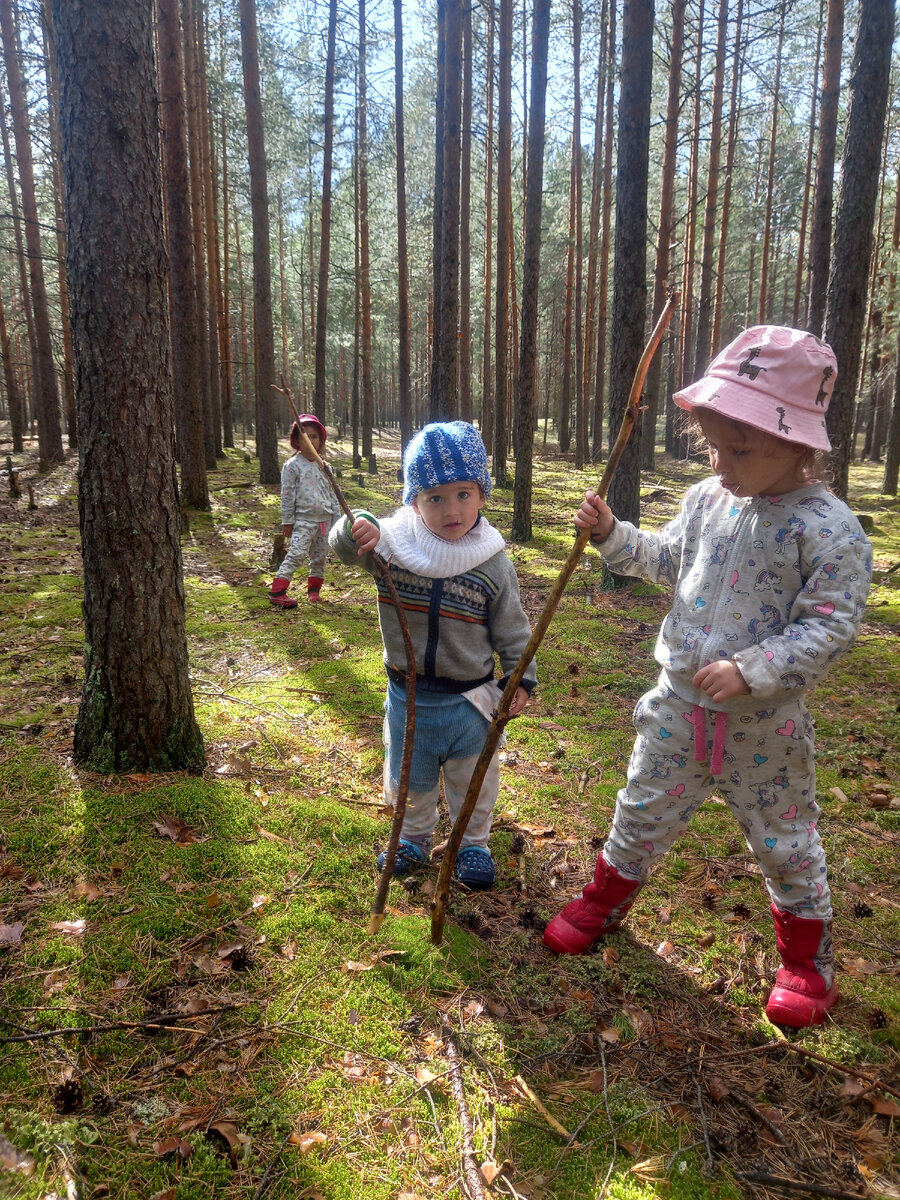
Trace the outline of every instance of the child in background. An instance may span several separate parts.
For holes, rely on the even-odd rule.
[[[521,605],[516,571],[505,553],[503,536],[481,515],[492,488],[482,438],[470,423],[458,421],[426,425],[409,443],[404,456],[403,508],[381,523],[361,512],[349,528],[346,519],[333,525],[330,543],[345,564],[361,564],[375,576],[388,686],[385,708],[385,800],[394,804],[402,752],[406,707],[406,655],[395,607],[371,557],[374,550],[387,562],[409,624],[416,660],[415,735],[407,804],[393,872],[402,876],[428,860],[437,823],[441,773],[451,821],[456,819],[506,679],[494,682],[494,653],[504,673],[512,672],[530,637],[530,625]],[[496,873],[488,842],[499,785],[499,758],[494,754],[455,862],[457,879],[474,889],[491,888]],[[521,713],[536,682],[531,663],[509,709],[511,717]]]
[[[772,1022],[798,1028],[820,1023],[837,998],[832,940],[832,912],[824,852],[817,830],[813,729],[804,698],[857,636],[871,578],[871,547],[850,509],[813,476],[815,452],[830,449],[824,418],[838,370],[832,349],[808,333],[784,327],[756,326],[742,333],[712,361],[705,377],[674,396],[675,404],[691,412],[706,439],[714,476],[688,489],[677,517],[657,533],[615,519],[606,504],[589,490],[575,518],[614,571],[672,584],[676,595],[656,641],[659,683],[638,702],[634,717],[637,734],[625,787],[619,793],[611,831],[598,859],[593,882],[547,926],[543,940],[558,953],[581,954],[619,925],[646,879],[651,863],[668,850],[712,790],[730,805],[767,884],[781,964],[766,1010]]]
[[[307,600],[312,603],[318,603],[324,579],[328,531],[341,510],[329,482],[311,454],[301,443],[299,429],[303,429],[317,453],[321,453],[327,438],[327,430],[313,414],[303,414],[293,423],[289,442],[296,453],[284,464],[281,480],[282,535],[291,542],[270,588],[269,599],[271,605],[284,609],[296,608],[298,601],[286,594],[293,575],[308,556]]]

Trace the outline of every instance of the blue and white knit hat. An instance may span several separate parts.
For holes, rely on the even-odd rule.
[[[404,480],[403,503],[410,504],[419,493],[449,483],[472,481],[479,484],[486,498],[491,494],[491,482],[485,448],[479,433],[470,423],[460,421],[427,424],[409,443],[404,454]]]

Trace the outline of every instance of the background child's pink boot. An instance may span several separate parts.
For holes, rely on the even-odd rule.
[[[318,603],[320,600],[320,590],[325,580],[320,577],[309,577],[307,581],[307,598],[310,603]]]
[[[546,927],[543,938],[546,945],[559,954],[581,955],[587,952],[598,938],[617,929],[633,903],[642,884],[639,880],[626,878],[607,862],[602,853],[598,857],[593,882],[585,887],[582,897],[569,903]]]
[[[298,601],[292,597],[287,596],[287,591],[290,585],[291,580],[281,577],[276,577],[272,583],[269,594],[269,601],[271,605],[285,609],[290,609],[297,606]]]
[[[804,1028],[821,1023],[837,999],[838,989],[835,977],[832,943],[832,922],[819,919],[801,918],[789,912],[779,910],[773,903],[771,907],[775,926],[777,946],[783,965],[777,973],[775,985],[767,1003],[766,1014],[773,1023],[794,1028]]]

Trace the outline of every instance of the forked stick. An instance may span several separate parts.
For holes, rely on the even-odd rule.
[[[391,832],[367,931],[368,936],[375,935],[382,924],[406,805],[414,737],[416,670],[414,649],[407,620],[387,562],[373,550],[372,557],[381,574],[396,611],[406,653],[406,716],[403,746]],[[298,429],[301,445],[318,465],[327,478],[343,512],[351,524],[356,519],[335,479],[332,469],[320,456],[304,431],[290,391],[282,376],[282,387],[272,385],[275,390],[287,398]]]
[[[476,762],[464,801],[456,819],[444,852],[432,907],[431,922],[431,940],[434,945],[441,944],[451,877],[460,843],[475,807],[485,775],[503,731],[509,720],[509,708],[526,669],[534,657],[560,601],[566,585],[576,567],[589,540],[590,530],[582,529],[578,533],[574,544],[557,578],[534,627],[529,641],[509,678],[497,707],[483,747]],[[672,292],[644,349],[634,377],[620,428],[595,494],[605,499],[611,480],[636,421],[641,394],[649,366],[678,302],[677,293]]]

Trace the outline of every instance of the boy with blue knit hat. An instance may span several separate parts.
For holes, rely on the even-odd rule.
[[[408,622],[416,658],[415,733],[407,804],[393,872],[402,876],[428,860],[437,823],[441,774],[451,821],[456,819],[506,679],[494,680],[495,653],[506,677],[513,670],[530,637],[530,626],[521,604],[518,583],[501,534],[481,514],[492,489],[485,449],[477,430],[465,421],[428,424],[411,440],[404,455],[403,508],[381,522],[361,512],[351,525],[346,519],[333,526],[328,540],[340,559],[349,565],[361,563],[376,579],[388,690],[385,706],[385,799],[394,802],[402,752],[406,705],[406,656],[396,610],[371,556],[374,550],[387,562]],[[496,873],[487,843],[499,787],[499,759],[494,754],[455,863],[457,879],[474,889],[491,888]],[[510,706],[510,717],[522,713],[537,679],[532,661]]]

